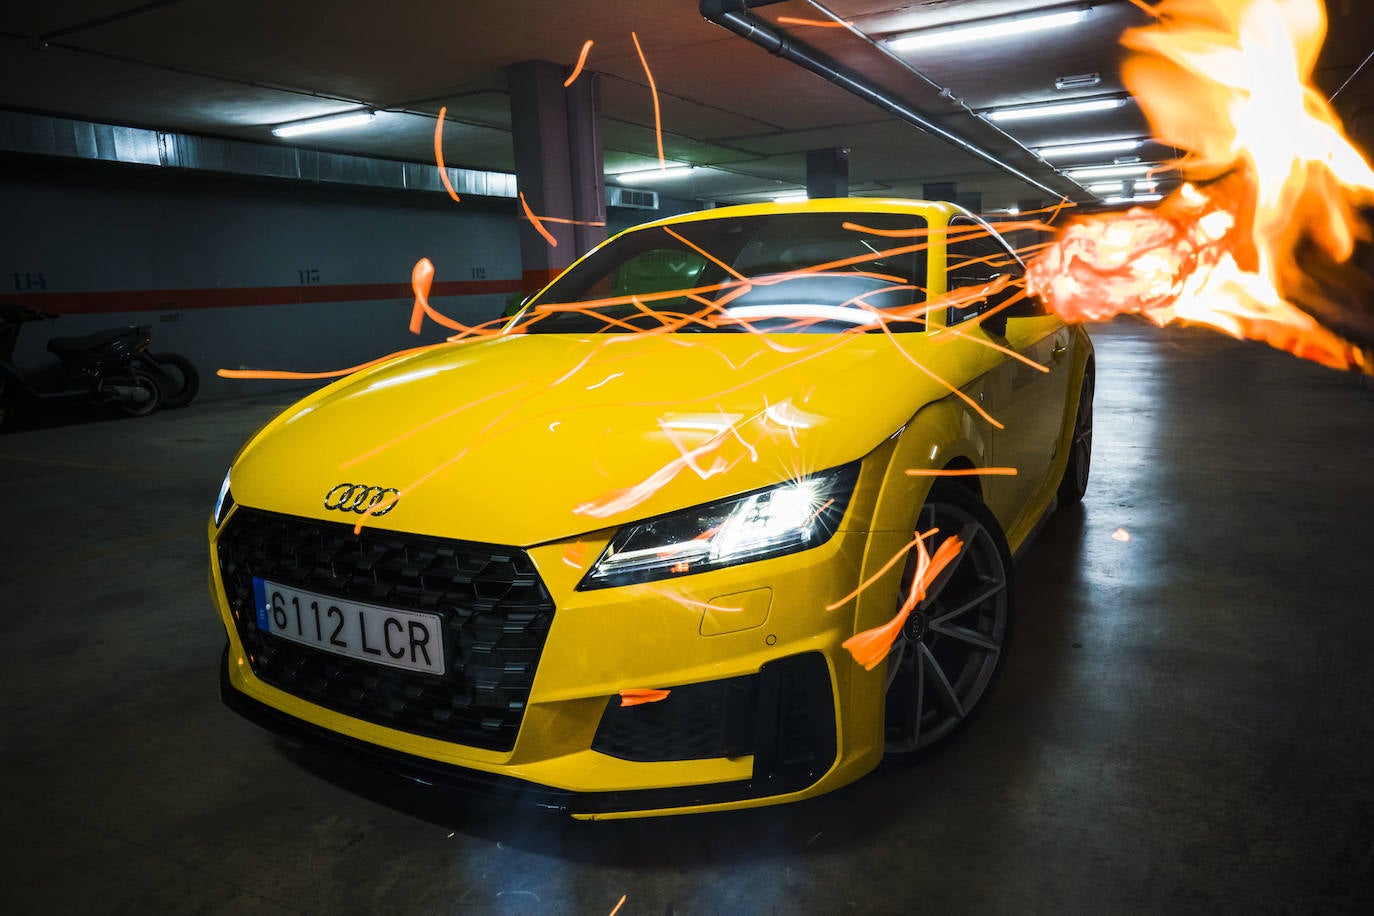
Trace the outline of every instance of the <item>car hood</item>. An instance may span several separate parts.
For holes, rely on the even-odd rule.
[[[355,374],[304,399],[265,427],[242,452],[231,472],[232,493],[239,504],[278,512],[472,541],[523,546],[569,537],[733,495],[861,458],[900,428],[923,403],[949,393],[913,364],[913,359],[959,386],[953,358],[965,346],[929,345],[921,333],[889,338],[882,334],[764,335],[736,334],[516,335],[445,345]],[[327,491],[342,483],[394,488],[401,494],[386,515],[364,516],[323,508]]]

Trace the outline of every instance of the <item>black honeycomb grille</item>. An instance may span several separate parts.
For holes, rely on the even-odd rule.
[[[352,526],[280,515],[239,507],[217,542],[220,569],[237,630],[255,674],[263,681],[306,700],[364,720],[416,734],[501,752],[513,747],[555,606],[527,554],[521,549],[445,540],[367,528],[355,536]],[[442,619],[446,675],[434,676],[343,657],[266,634],[257,627],[253,595],[254,577],[333,597],[439,615]]]
[[[757,703],[756,675],[740,677],[672,688],[667,698],[655,703],[629,707],[620,706],[619,697],[611,697],[593,742],[593,749],[612,756],[635,761],[671,761],[745,756],[753,753],[755,716]]]

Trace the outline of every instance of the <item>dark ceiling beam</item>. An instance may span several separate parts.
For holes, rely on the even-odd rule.
[[[775,55],[803,67],[856,96],[935,136],[1058,199],[1065,196],[952,131],[908,107],[830,57],[802,42],[774,30],[771,24],[752,13],[750,8],[769,4],[778,0],[700,0],[699,11],[705,19],[729,30]]]
[[[36,36],[39,42],[45,42],[86,30],[121,21],[184,2],[186,0],[153,0],[141,5],[80,22]]]

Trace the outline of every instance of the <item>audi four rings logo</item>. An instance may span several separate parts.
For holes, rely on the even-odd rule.
[[[400,493],[398,489],[350,483],[340,483],[327,492],[324,502],[325,509],[377,516],[385,515],[394,509],[399,499]]]

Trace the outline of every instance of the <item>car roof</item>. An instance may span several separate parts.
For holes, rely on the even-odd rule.
[[[852,198],[826,198],[784,203],[755,203],[716,208],[672,216],[642,224],[633,228],[637,229],[707,220],[791,213],[821,213],[825,212],[909,214],[926,218],[929,223],[943,224],[956,214],[973,215],[962,207],[949,202],[888,198]]]

